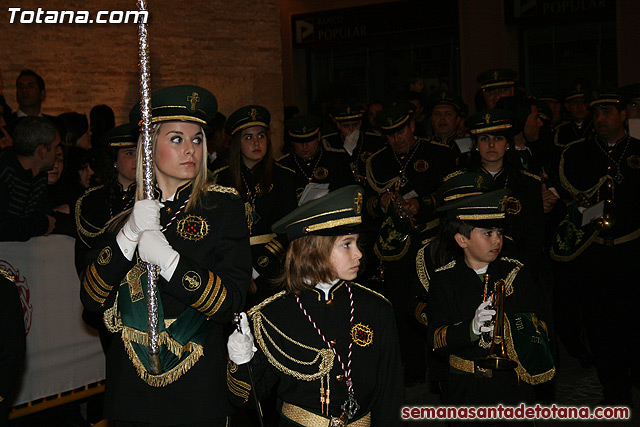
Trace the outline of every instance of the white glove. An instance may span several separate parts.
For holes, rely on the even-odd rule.
[[[139,239],[140,233],[146,230],[160,230],[160,208],[164,206],[163,204],[156,200],[150,200],[146,199],[142,200],[136,201],[128,220],[122,228],[122,232],[127,239],[133,242],[137,242]]]
[[[140,236],[138,247],[138,253],[143,261],[156,265],[160,268],[161,275],[168,281],[171,279],[179,260],[179,253],[173,249],[162,232],[157,229],[152,231],[143,231]]]
[[[494,325],[485,326],[485,322],[489,322],[496,313],[495,309],[486,309],[491,303],[490,299],[479,305],[475,312],[475,315],[472,324],[472,328],[475,335],[479,335],[484,332],[492,332],[494,328]]]
[[[257,349],[254,345],[254,340],[249,325],[246,314],[245,312],[241,313],[240,328],[243,332],[239,332],[237,329],[228,337],[227,347],[230,360],[238,365],[248,363],[252,358]]]

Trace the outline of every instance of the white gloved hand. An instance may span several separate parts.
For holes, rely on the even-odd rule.
[[[238,365],[248,363],[252,358],[257,349],[254,344],[254,340],[248,322],[246,313],[243,312],[239,315],[241,316],[240,325],[241,332],[236,329],[228,338],[227,347],[230,360]]]
[[[479,335],[484,332],[489,332],[493,331],[494,325],[485,326],[485,322],[489,322],[496,313],[495,309],[488,309],[487,307],[491,304],[491,300],[487,300],[479,305],[475,312],[475,315],[472,324],[472,328],[475,335]]]
[[[133,242],[138,242],[141,233],[146,230],[160,230],[160,210],[164,205],[157,200],[152,200],[147,199],[136,201],[135,203],[128,220],[122,228],[122,232],[127,239]]]
[[[179,253],[173,249],[162,232],[157,229],[152,231],[143,231],[140,236],[138,247],[138,253],[143,261],[156,265],[160,268],[161,275],[169,282],[179,259]]]

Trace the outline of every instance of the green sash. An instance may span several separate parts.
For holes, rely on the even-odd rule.
[[[534,313],[505,313],[505,336],[506,348],[509,358],[517,362],[516,371],[520,379],[529,384],[539,384],[551,380],[555,374],[555,367],[553,358],[550,351],[549,340],[546,325],[538,319]]]
[[[203,345],[209,331],[209,325],[204,315],[189,306],[176,320],[167,327],[165,321],[161,298],[158,292],[158,324],[160,358],[162,370],[162,374],[154,375],[149,372],[148,349],[148,320],[146,294],[147,290],[147,271],[146,266],[141,260],[129,271],[121,283],[118,294],[118,307],[123,325],[122,336],[123,343],[129,357],[136,369],[139,376],[148,384],[155,387],[162,387],[172,383],[189,370],[203,355]]]
[[[409,249],[411,242],[411,226],[408,220],[400,218],[391,202],[387,210],[387,216],[380,228],[374,247],[374,252],[381,261],[394,261],[403,257]]]
[[[571,261],[579,255],[589,246],[598,235],[598,230],[591,224],[581,227],[582,217],[582,213],[578,210],[579,204],[574,202],[567,207],[567,215],[560,223],[557,228],[556,237],[552,245],[550,252],[551,258],[557,261],[564,262]]]

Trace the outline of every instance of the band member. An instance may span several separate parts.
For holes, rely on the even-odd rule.
[[[331,112],[331,117],[339,132],[337,132],[326,135],[322,137],[322,142],[325,149],[342,150],[346,151],[350,158],[350,165],[355,181],[360,185],[364,185],[366,178],[366,161],[371,155],[384,147],[384,141],[379,134],[368,132],[363,129],[363,119],[365,112],[363,106],[355,104],[338,105],[334,107]]]
[[[391,301],[396,312],[403,362],[405,369],[405,384],[411,386],[425,381],[424,340],[422,329],[406,311],[410,293],[410,284],[415,274],[414,262],[417,249],[423,240],[433,236],[439,221],[435,213],[434,193],[445,176],[456,169],[454,158],[448,146],[434,143],[413,136],[412,104],[404,102],[389,106],[375,117],[387,139],[387,146],[371,156],[367,162],[367,186],[365,190],[366,209],[371,219],[377,223],[378,235],[374,243],[374,252],[383,265],[384,277],[383,292]]]
[[[424,258],[431,256],[431,262],[438,267],[430,273],[425,268],[425,263],[417,263],[427,303],[421,313],[428,324],[428,340],[431,347],[438,353],[448,358],[449,372],[442,399],[448,404],[460,405],[479,404],[516,404],[534,399],[530,385],[547,381],[554,376],[555,370],[549,347],[544,315],[537,289],[522,262],[501,255],[503,240],[502,230],[510,201],[508,188],[482,194],[483,175],[472,173],[461,173],[445,181],[441,190],[445,203],[438,209],[446,213],[438,235],[431,244],[431,253],[418,253]],[[503,285],[504,291],[502,302],[504,330],[495,330],[492,321],[501,307],[495,297]],[[501,357],[512,360],[489,370],[481,361],[490,354],[490,350]],[[504,339],[506,351],[501,353],[498,346],[499,336]]]
[[[298,206],[293,185],[294,174],[274,161],[272,154],[272,146],[269,132],[270,114],[266,108],[252,104],[236,110],[228,119],[226,125],[226,132],[231,137],[229,149],[229,165],[215,171],[215,183],[235,188],[243,199],[249,228],[253,271],[248,304],[254,305],[276,292],[271,281],[279,274],[286,245],[286,238],[278,236],[271,232],[271,225]]]
[[[144,151],[142,142],[138,143],[137,188],[136,201],[132,209],[114,218],[102,245],[89,252],[86,266],[81,275],[81,298],[86,309],[105,313],[105,325],[120,336],[111,342],[107,352],[107,372],[105,398],[105,415],[117,425],[193,425],[226,426],[232,409],[226,397],[225,376],[226,354],[223,339],[223,325],[231,321],[232,314],[243,307],[251,273],[250,247],[242,200],[235,189],[212,184],[207,178],[206,143],[203,128],[217,109],[217,100],[208,90],[195,86],[174,86],[157,91],[151,95],[154,200],[144,199]],[[160,374],[151,370],[148,350],[147,271],[146,262],[158,266],[157,299],[158,338],[160,354]],[[131,122],[138,123],[140,116],[138,106],[130,115]]]
[[[287,251],[283,276],[284,290],[250,310],[251,329],[244,314],[241,330],[233,333],[228,340],[229,357],[228,384],[231,394],[238,403],[246,402],[252,393],[247,373],[250,365],[258,394],[276,384],[278,396],[282,401],[280,426],[317,426],[321,425],[388,426],[400,425],[400,409],[403,399],[402,370],[392,306],[384,297],[354,282],[358,272],[361,255],[357,242],[361,222],[362,190],[359,186],[347,186],[298,208],[274,225],[274,232],[285,232],[290,241]],[[255,355],[253,336],[257,347]]]
[[[354,184],[354,179],[349,168],[349,158],[343,150],[327,149],[321,145],[320,118],[310,115],[299,115],[286,122],[287,133],[286,137],[291,144],[293,152],[278,159],[279,163],[295,173],[295,185],[299,203],[301,204],[347,185]]]

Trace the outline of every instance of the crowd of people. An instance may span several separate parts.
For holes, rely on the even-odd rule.
[[[75,263],[80,281],[86,321],[99,331],[107,362],[105,416],[118,425],[227,425],[237,406],[273,425],[399,426],[403,389],[428,382],[446,405],[553,402],[558,345],[598,373],[605,405],[631,405],[632,387],[640,387],[640,373],[633,362],[640,354],[640,335],[633,320],[640,287],[632,266],[640,250],[640,141],[629,134],[630,121],[639,119],[640,84],[619,88],[595,88],[582,78],[562,93],[524,94],[515,71],[498,68],[479,73],[474,112],[457,93],[444,89],[425,94],[420,75],[410,80],[405,94],[388,104],[351,99],[329,104],[323,117],[287,109],[283,145],[272,142],[270,111],[261,105],[240,106],[228,118],[219,112],[216,96],[199,86],[174,86],[152,93],[153,183],[145,182],[143,145],[139,137],[140,106],[133,106],[127,123],[116,126],[112,109],[100,104],[88,116],[73,112],[53,117],[43,114],[45,80],[29,69],[16,78],[16,113],[0,98],[0,241],[21,241],[58,232],[76,238]],[[159,354],[149,355],[145,262],[157,266]],[[0,350],[24,352],[24,343]],[[9,388],[9,377],[0,379],[2,394]],[[152,198],[145,193],[145,185],[152,185]],[[1,285],[10,287],[10,276]]]

